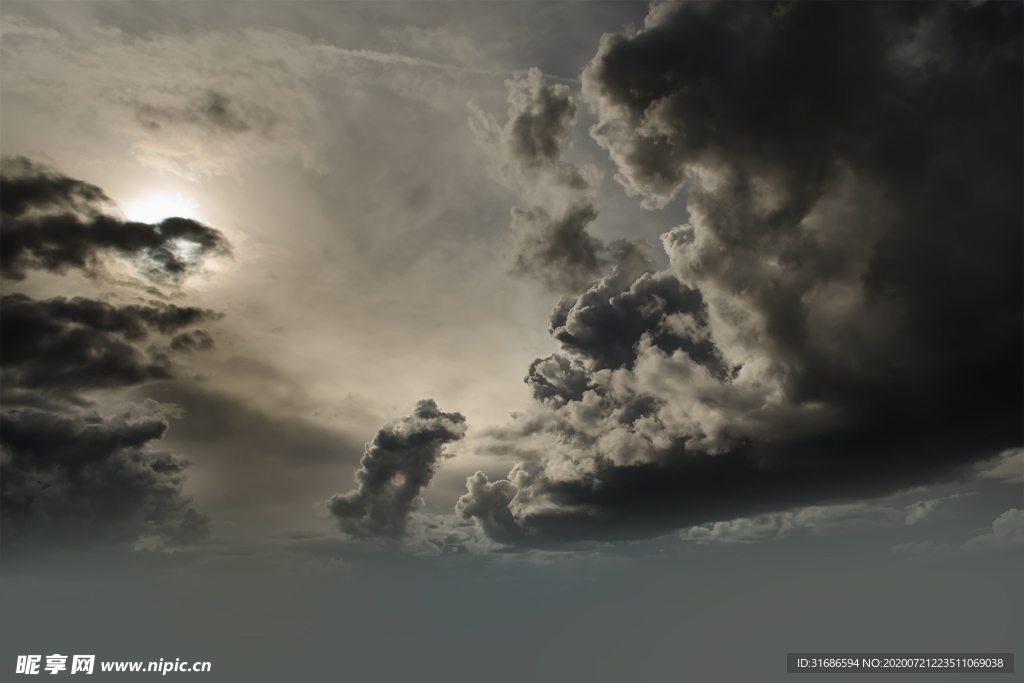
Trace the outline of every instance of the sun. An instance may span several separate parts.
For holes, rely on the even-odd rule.
[[[152,224],[158,223],[169,217],[178,217],[196,220],[199,216],[198,212],[199,206],[191,197],[183,198],[182,194],[179,193],[173,196],[169,194],[154,194],[142,200],[124,205],[122,209],[126,217],[131,221]]]

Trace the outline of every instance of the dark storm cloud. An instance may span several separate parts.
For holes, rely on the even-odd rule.
[[[20,216],[32,210],[58,210],[93,213],[100,205],[111,202],[101,188],[88,183],[63,176],[42,165],[23,157],[5,157],[0,163],[0,214],[8,219]]]
[[[144,536],[165,545],[182,545],[200,540],[207,535],[209,520],[189,506],[189,500],[181,495],[187,463],[169,453],[149,450],[150,444],[163,436],[168,425],[160,419],[107,419],[97,416],[81,416],[25,408],[5,410],[0,418],[0,444],[3,448],[2,473],[2,505],[3,541],[7,549],[40,540],[75,545],[133,542]]]
[[[540,71],[532,68],[526,77],[508,80],[509,119],[504,127],[478,110],[471,122],[478,138],[495,157],[499,175],[508,186],[521,192],[533,204],[528,208],[516,207],[511,210],[513,245],[510,273],[535,278],[554,291],[579,291],[623,260],[648,262],[644,245],[618,241],[608,245],[587,233],[587,229],[597,218],[598,212],[592,198],[599,175],[594,168],[580,168],[562,158],[573,142],[573,126],[576,120],[576,105],[566,85],[546,85]]]
[[[343,531],[355,537],[381,537],[395,539],[405,536],[410,514],[421,505],[420,493],[430,482],[437,467],[448,455],[442,450],[446,444],[463,438],[466,428],[465,419],[460,413],[446,413],[439,411],[434,400],[419,400],[413,413],[381,428],[367,448],[355,477],[359,487],[343,495],[338,493],[328,501],[329,511],[338,521]]]
[[[925,482],[950,481],[969,474],[967,462],[986,457],[1011,435],[1012,426],[1004,422],[993,437],[963,431],[925,439],[912,429],[882,433],[862,433],[852,430],[825,438],[774,444],[754,444],[716,455],[687,452],[684,444],[661,453],[659,462],[620,466],[602,459],[588,475],[566,481],[547,469],[512,473],[509,480],[489,481],[481,472],[467,480],[468,493],[461,498],[457,507],[466,517],[475,516],[486,534],[496,542],[549,548],[582,540],[626,540],[655,536],[681,528],[800,507],[877,497]],[[918,457],[906,457],[909,450]]]
[[[99,400],[89,393],[99,389],[123,388],[171,377],[170,361],[137,345],[154,333],[169,335],[196,322],[221,317],[211,310],[162,304],[117,306],[82,298],[37,301],[17,293],[0,299],[3,321],[0,331],[3,409],[0,420],[3,543],[8,550],[37,544],[66,546],[142,542],[149,548],[184,545],[203,539],[208,532],[209,518],[191,508],[182,491],[187,462],[167,452],[153,450],[152,445],[163,437],[168,426],[162,417],[151,417],[160,404],[138,404],[127,408],[110,394]],[[121,418],[101,415],[107,401],[114,401]]]
[[[142,125],[150,129],[159,130],[164,124],[189,124],[223,134],[234,134],[256,129],[266,133],[273,127],[276,119],[271,111],[252,106],[242,107],[225,94],[212,90],[208,90],[180,105],[156,105],[148,103],[135,103],[136,117]]]
[[[171,377],[170,359],[150,342],[155,335],[166,337],[172,350],[204,350],[213,345],[206,331],[183,329],[223,317],[212,310],[154,302],[119,306],[82,297],[36,300],[19,293],[0,299],[3,319],[0,333],[3,410],[0,416],[3,543],[8,550],[38,543],[53,546],[135,543],[151,548],[190,544],[207,536],[209,519],[192,508],[182,493],[187,462],[167,452],[152,449],[169,427],[147,402],[129,407],[110,391]],[[97,275],[107,254],[131,258],[150,278],[177,281],[198,269],[206,256],[230,253],[221,233],[188,219],[170,218],[155,226],[129,222],[105,214],[109,200],[100,188],[64,176],[24,158],[4,159],[0,176],[0,274],[21,281],[31,268],[62,273],[73,267]]]
[[[5,161],[0,179],[4,218],[0,231],[0,275],[15,280],[24,280],[27,270],[36,269],[59,273],[77,268],[89,274],[99,273],[104,255],[116,255],[132,260],[146,276],[154,280],[178,281],[199,269],[205,257],[230,255],[230,246],[220,232],[191,219],[170,217],[155,225],[126,221],[100,212],[106,197],[99,188],[64,176],[22,158]]]
[[[0,334],[3,351],[0,361],[5,388],[42,389],[70,392],[85,389],[135,385],[149,380],[171,377],[165,362],[155,362],[140,348],[133,343],[146,339],[152,330],[167,335],[200,321],[219,319],[222,315],[206,309],[163,304],[150,306],[135,305],[119,306],[78,297],[70,300],[61,297],[38,302],[22,294],[3,296],[0,302],[3,318]],[[207,337],[190,336],[191,348],[209,348],[213,341]],[[177,350],[188,345],[181,340],[175,348],[175,336],[170,346]]]
[[[687,3],[654,6],[644,30],[628,37],[607,35],[583,76],[583,92],[599,120],[590,132],[619,166],[619,181],[649,209],[664,206],[686,184],[691,222],[663,236],[672,268],[614,284],[608,278],[554,309],[550,328],[567,357],[534,362],[527,380],[540,402],[534,412],[516,419],[505,433],[524,442],[518,452],[547,452],[517,466],[506,481],[472,477],[458,508],[495,541],[525,546],[649,536],[685,526],[876,495],[967,475],[977,463],[1021,444],[1024,325],[1022,106],[1022,8],[1020,4]]]
[[[667,353],[682,349],[697,363],[707,366],[716,377],[724,378],[727,372],[718,351],[708,337],[707,310],[699,292],[684,285],[670,272],[646,273],[628,285],[619,277],[604,278],[578,297],[564,297],[553,310],[549,320],[549,334],[563,344],[563,350],[589,360],[594,370],[621,368],[632,369],[637,357],[637,345],[645,335],[649,342]]]

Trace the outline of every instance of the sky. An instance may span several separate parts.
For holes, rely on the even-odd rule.
[[[0,573],[0,666],[10,670],[21,655],[94,654],[98,661],[211,661],[208,681],[273,681],[327,676],[362,681],[785,680],[786,652],[1014,652],[1024,635],[1024,231],[1024,11],[1019,3],[263,2],[8,2],[0,8]]]

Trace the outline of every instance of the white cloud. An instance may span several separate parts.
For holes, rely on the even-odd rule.
[[[1024,544],[1024,511],[1014,508],[1002,514],[992,523],[993,533],[985,534],[969,539],[958,549],[962,552],[971,553],[982,553],[1006,551],[1014,549],[1019,550]]]

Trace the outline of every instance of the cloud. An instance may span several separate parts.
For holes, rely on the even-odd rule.
[[[525,191],[539,191],[542,185],[554,186],[560,191],[568,190],[575,193],[590,193],[598,172],[590,166],[582,170],[562,158],[572,144],[577,109],[568,87],[562,84],[546,85],[539,69],[533,68],[524,76],[507,79],[509,109],[507,123],[503,126],[472,104],[470,124],[479,142],[490,156],[497,175],[508,187]]]
[[[597,216],[596,208],[590,202],[582,202],[566,209],[561,215],[553,217],[543,208],[522,209],[518,207],[512,208],[512,224],[513,248],[511,274],[519,276],[529,276],[539,280],[552,291],[579,291],[586,288],[600,274],[609,270],[619,262],[631,260],[647,266],[649,261],[641,246],[618,240],[608,245],[587,233],[586,228]]]
[[[497,542],[539,547],[595,539],[639,538],[712,523],[727,524],[719,534],[758,537],[775,531],[789,511],[877,497],[928,483],[968,477],[978,463],[1021,444],[1024,329],[1022,195],[1022,140],[1022,9],[1015,5],[915,5],[907,11],[890,5],[688,3],[653,7],[644,29],[628,36],[607,35],[582,77],[583,95],[598,119],[591,133],[618,165],[618,180],[650,210],[665,206],[685,185],[690,221],[662,236],[671,266],[665,272],[608,273],[579,296],[564,298],[552,313],[548,331],[563,345],[560,354],[533,362],[526,379],[537,403],[503,427],[488,431],[495,452],[513,453],[521,460],[504,481],[473,476],[458,508]],[[939,503],[925,502],[901,515],[913,524]]]
[[[154,331],[167,334],[198,319],[217,317],[211,311],[167,305],[118,307],[83,298],[36,301],[18,294],[2,297],[2,354],[3,408],[0,414],[0,504],[5,550],[41,545],[63,547],[141,543],[149,549],[188,545],[207,537],[210,518],[192,508],[183,490],[188,462],[168,451],[154,448],[169,427],[164,416],[179,415],[175,408],[150,401],[128,402],[112,391],[171,377],[170,361],[134,345]]]
[[[33,210],[95,214],[98,207],[112,203],[100,187],[61,175],[42,165],[23,157],[4,157],[0,163],[0,214],[10,219],[26,214]]]
[[[65,414],[27,408],[8,408],[0,416],[0,427],[3,542],[8,549],[38,542],[86,546],[101,543],[132,543],[146,536],[165,546],[185,545],[203,539],[208,533],[209,519],[192,508],[182,492],[186,462],[168,452],[151,450],[150,446],[165,434],[167,422],[157,419]]]
[[[932,516],[940,504],[946,501],[972,495],[973,493],[963,494],[955,494],[941,498],[915,502],[907,507],[907,515],[905,521],[906,525],[911,525],[919,523]]]
[[[526,533],[516,521],[510,508],[510,504],[519,491],[510,481],[502,480],[491,482],[484,473],[479,471],[467,479],[467,493],[460,498],[456,505],[456,511],[462,518],[475,521],[485,533],[486,537],[503,544],[518,545]]]
[[[979,477],[999,479],[1009,483],[1017,484],[1024,483],[1024,449],[1016,448],[1004,451],[995,459],[995,463],[986,468],[980,470]]]
[[[595,370],[623,368],[632,370],[638,357],[638,345],[641,339],[669,354],[681,349],[695,362],[707,367],[717,376],[724,378],[728,372],[717,349],[710,340],[706,307],[699,292],[684,285],[669,272],[645,273],[630,283],[628,278],[612,277],[604,278],[577,297],[563,297],[549,318],[549,331],[552,337],[560,342],[564,351],[588,360]]]
[[[190,353],[196,350],[208,350],[213,348],[214,342],[210,334],[206,330],[198,329],[190,332],[184,332],[176,335],[172,338],[170,346],[171,350],[186,353]]]
[[[578,167],[563,158],[571,147],[577,109],[568,87],[562,84],[546,85],[540,70],[533,68],[525,76],[507,80],[509,105],[508,120],[504,126],[472,105],[471,126],[480,144],[490,156],[494,172],[503,183],[531,204],[530,208],[515,207],[511,210],[513,245],[510,272],[514,275],[535,278],[553,291],[579,291],[622,261],[631,261],[649,268],[650,258],[643,243],[632,243],[621,240],[607,244],[589,234],[587,229],[599,215],[592,198],[601,175],[593,166]]]
[[[1001,515],[992,523],[993,532],[975,537],[968,540],[959,548],[960,552],[977,554],[1020,550],[1024,544],[1024,511],[1016,509],[1011,509]]]
[[[276,121],[273,113],[258,106],[247,106],[244,110],[228,96],[211,89],[193,97],[180,105],[161,106],[144,103],[135,103],[136,116],[144,127],[154,130],[160,130],[167,125],[190,125],[200,127],[213,133],[230,134],[243,133],[257,128],[265,135],[269,134]]]
[[[337,494],[327,501],[329,512],[338,521],[342,531],[356,537],[378,537],[398,539],[406,534],[410,516],[422,503],[419,494],[430,482],[436,469],[449,454],[443,451],[445,445],[463,438],[466,428],[465,419],[460,413],[442,413],[432,399],[418,401],[413,413],[381,428],[367,447],[355,476],[358,487],[345,494]]]
[[[241,175],[247,167],[269,160],[297,163],[314,172],[327,172],[323,141],[336,131],[337,116],[348,116],[366,91],[388,88],[396,95],[450,105],[449,94],[437,86],[441,79],[463,79],[473,74],[493,76],[499,73],[392,52],[339,47],[282,29],[197,30],[183,33],[153,32],[141,36],[98,21],[80,28],[55,20],[45,29],[24,17],[8,13],[2,21],[5,98],[27,96],[75,121],[85,116],[99,129],[126,139],[135,158],[155,170],[195,180],[221,175]],[[422,31],[399,39],[403,51],[424,47]],[[324,85],[344,99],[344,107],[325,107],[322,96]],[[450,57],[452,43],[439,34],[430,40],[443,44]]]
[[[154,332],[167,335],[202,321],[219,319],[222,315],[207,309],[166,304],[117,306],[79,297],[69,300],[62,297],[39,301],[20,294],[3,296],[0,302],[5,320],[0,332],[4,352],[0,361],[5,388],[36,389],[67,393],[87,389],[131,386],[155,379],[165,379],[171,376],[168,362],[158,356],[154,357],[135,344]],[[203,340],[212,342],[207,335],[194,342],[197,348]]]
[[[183,332],[185,328],[224,317],[209,309],[156,302],[121,305],[80,297],[36,300],[22,293],[0,297],[2,311],[0,371],[3,405],[0,415],[0,523],[5,551],[39,545],[57,547],[133,544],[137,549],[170,548],[194,543],[208,536],[210,519],[193,508],[183,491],[187,461],[155,446],[169,427],[164,417],[178,411],[152,401],[128,402],[118,390],[172,377],[170,357],[153,337],[169,338],[170,348],[212,348],[212,338],[202,330]],[[101,188],[67,177],[23,158],[5,159],[0,180],[3,222],[0,230],[2,275],[20,281],[31,268],[60,273],[75,267],[96,275],[108,253],[133,258],[152,278],[176,281],[199,268],[205,255],[230,252],[218,231],[184,219],[169,219],[156,226],[125,222],[103,213],[109,201]]]
[[[680,534],[680,539],[705,543],[712,542],[727,543],[752,543],[782,537],[799,530],[822,531],[844,526],[893,522],[899,515],[899,511],[887,506],[867,503],[813,506],[780,513],[772,513],[751,518],[741,518],[709,525],[692,527]]]
[[[141,272],[152,280],[178,282],[200,269],[206,257],[231,255],[230,245],[220,232],[191,219],[169,218],[153,225],[127,221],[101,213],[106,197],[100,188],[69,178],[23,158],[6,160],[0,179],[4,220],[0,238],[0,275],[15,280],[24,280],[27,270],[36,269],[60,274],[75,268],[94,276],[100,271],[105,257],[115,255],[132,261]]]
[[[8,73],[3,89],[10,95],[28,94],[43,102],[50,102],[54,92],[62,92],[61,109],[89,115],[100,127],[126,135],[136,158],[146,166],[192,179],[237,173],[247,163],[268,158],[299,161],[305,168],[326,170],[312,136],[319,129],[321,109],[309,86],[345,57],[331,48],[286,31],[209,31],[178,35],[129,36],[112,27],[95,24],[86,30],[40,29],[24,18],[10,15],[3,18],[4,58]]]

